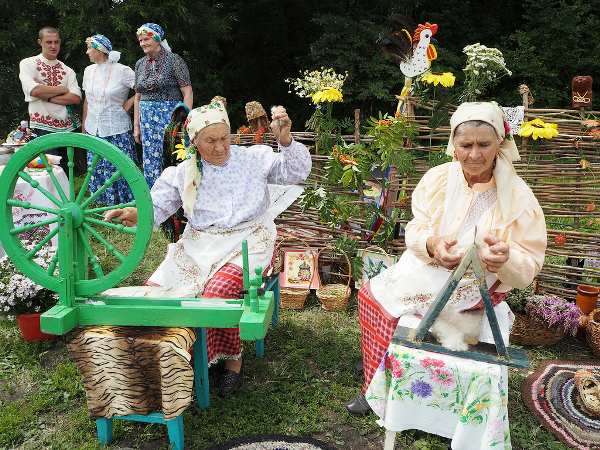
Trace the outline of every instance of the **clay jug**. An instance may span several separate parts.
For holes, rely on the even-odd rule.
[[[598,300],[598,295],[600,291],[598,287],[586,285],[579,285],[577,289],[576,305],[580,308],[583,314],[588,314],[592,312],[596,308]]]

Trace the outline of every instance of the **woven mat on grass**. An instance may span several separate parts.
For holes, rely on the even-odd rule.
[[[338,450],[334,447],[316,439],[272,434],[267,434],[263,435],[251,435],[235,439],[225,443],[210,447],[206,450]]]
[[[584,450],[591,449],[600,449],[600,416],[589,414],[581,407],[574,381],[574,375],[576,371],[583,368],[592,370],[596,375],[600,375],[600,360],[589,359],[577,361],[555,360],[545,360],[541,361],[534,373],[530,374],[522,383],[521,390],[521,397],[528,408],[542,425],[551,432],[562,442],[570,447]]]

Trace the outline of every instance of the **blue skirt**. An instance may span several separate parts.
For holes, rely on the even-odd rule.
[[[108,205],[116,205],[120,203],[125,203],[133,200],[133,195],[131,190],[124,178],[120,178],[100,194],[95,201],[97,203],[105,203]],[[109,162],[104,158],[101,158],[97,164],[90,180],[89,187],[90,194],[95,192],[114,174],[116,170],[113,164]],[[113,136],[101,137],[117,147],[138,165],[138,160],[133,135],[131,131]],[[89,170],[94,154],[93,152],[87,151],[87,164]]]
[[[139,105],[140,111],[140,128],[143,152],[143,171],[147,184],[151,188],[156,180],[162,172],[162,164],[164,133],[166,127],[171,119],[173,111],[179,102],[153,102],[141,101]]]

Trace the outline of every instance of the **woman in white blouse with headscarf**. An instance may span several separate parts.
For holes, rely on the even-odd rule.
[[[511,288],[525,289],[543,267],[546,245],[546,226],[543,212],[532,191],[518,175],[512,162],[521,159],[502,110],[494,101],[460,104],[450,121],[451,129],[447,153],[454,161],[430,169],[422,178],[412,195],[412,210],[414,217],[406,226],[406,250],[399,261],[363,285],[358,293],[358,303],[363,361],[354,370],[363,372],[365,379],[364,387],[346,406],[349,413],[358,415],[369,413],[371,408],[364,395],[385,354],[398,323],[419,322],[471,245],[476,243],[491,298],[499,323],[509,323],[508,307],[503,302]],[[483,305],[477,280],[471,273],[462,278],[448,302],[452,312],[482,311]],[[438,338],[442,346],[455,350],[464,350],[467,344],[463,339],[465,330],[461,328]]]
[[[133,97],[128,99],[129,93],[135,82],[135,74],[132,69],[118,62],[120,54],[112,50],[112,43],[104,35],[95,35],[86,39],[87,53],[93,64],[85,68],[83,86],[86,96],[84,103],[82,132],[104,139],[117,147],[133,160],[137,165],[138,161],[132,130],[132,125],[129,113],[133,108]],[[96,202],[115,205],[133,200],[133,196],[128,185],[124,180],[120,179],[109,187],[97,197]],[[115,172],[116,168],[102,157],[95,166],[89,185],[90,193],[96,192]],[[88,169],[93,163],[93,152],[88,151],[87,158]]]

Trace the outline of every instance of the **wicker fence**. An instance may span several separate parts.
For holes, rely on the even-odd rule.
[[[600,143],[587,134],[589,129],[582,127],[581,111],[576,110],[525,109],[525,121],[537,118],[558,125],[559,135],[554,139],[537,141],[516,137],[522,161],[515,163],[517,171],[532,188],[546,215],[548,234],[547,262],[538,278],[542,290],[568,298],[574,298],[577,284],[600,285],[596,280],[597,273],[595,269],[583,267],[585,259],[593,259],[595,251],[600,254]],[[429,155],[447,143],[450,129],[448,125],[438,127],[432,134],[427,125],[430,115],[413,116],[419,126],[419,133],[405,145],[420,156],[414,160],[413,170],[406,176],[391,175],[392,185],[389,207],[405,209],[403,218],[398,220],[400,232],[387,246],[389,253],[400,254],[405,248],[401,228],[409,220],[410,208],[410,195],[421,177],[429,168]],[[329,245],[331,239],[348,231],[339,229],[333,230],[319,223],[318,211],[310,210],[302,214],[297,201],[276,220],[279,230],[288,233],[300,233],[313,249],[319,249]],[[363,214],[348,221],[349,231],[359,237],[359,247],[364,248],[370,245],[369,239],[373,233],[365,224],[367,217]],[[323,167],[327,156],[313,155],[313,170],[307,182],[327,183]],[[364,199],[359,193],[347,191],[341,186],[330,186],[335,193],[353,198],[358,205],[364,204]],[[314,147],[314,133],[293,133],[295,139]],[[370,141],[369,136],[350,136],[343,136],[347,142]],[[395,200],[402,189],[409,196],[401,203]],[[583,159],[590,163],[590,169],[583,168],[579,162]],[[593,115],[600,118],[600,112],[585,112],[586,116]],[[274,143],[272,137],[267,135],[265,139],[270,145]],[[555,242],[557,235],[564,235],[566,242],[560,243],[562,236]],[[242,136],[242,143],[246,143],[252,136]],[[419,110],[427,113],[428,106]],[[374,182],[381,181],[373,177]]]

